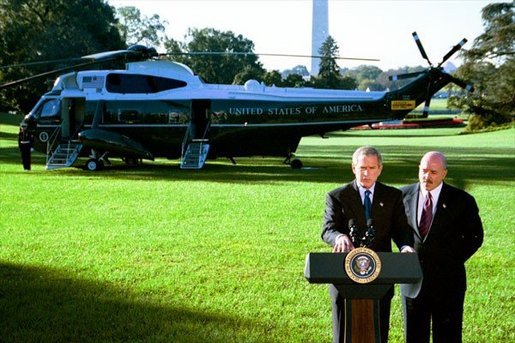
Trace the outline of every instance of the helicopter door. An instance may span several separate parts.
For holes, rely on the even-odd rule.
[[[209,151],[209,141],[207,136],[210,124],[210,112],[211,102],[208,100],[193,100],[191,104],[191,116],[189,126],[184,138],[181,156],[181,169],[201,169],[206,161]]]
[[[191,114],[190,131],[191,139],[204,139],[206,138],[210,120],[210,108],[211,104],[210,100],[193,100],[191,107]]]
[[[72,140],[77,138],[78,133],[82,126],[84,121],[85,103],[85,98],[64,98],[62,101],[62,111],[61,113],[62,121],[61,138],[64,140]]]

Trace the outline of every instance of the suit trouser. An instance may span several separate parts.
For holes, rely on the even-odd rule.
[[[431,324],[432,321],[432,331],[433,343],[458,343],[462,342],[462,333],[463,307],[465,294],[465,290],[450,290],[435,292],[426,291],[428,287],[423,287],[418,296],[414,299],[402,296],[403,309],[406,343],[429,343]]]
[[[23,166],[25,170],[30,170],[31,168],[31,144],[25,143],[21,143],[20,146],[21,155],[22,159]]]
[[[345,336],[345,324],[346,320],[345,315],[345,307],[344,298],[340,297],[337,288],[330,284],[329,291],[331,297],[332,309],[333,335],[333,343],[340,343],[344,342]],[[381,298],[379,303],[380,321],[379,328],[380,326],[381,343],[388,343],[388,338],[390,319],[390,314],[391,300],[394,294],[393,285],[392,287],[383,298]]]

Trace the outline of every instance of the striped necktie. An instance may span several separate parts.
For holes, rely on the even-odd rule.
[[[433,217],[433,210],[432,197],[430,192],[428,192],[428,194],[424,203],[421,217],[419,225],[419,232],[422,238],[424,238],[427,234],[431,225],[431,224]]]

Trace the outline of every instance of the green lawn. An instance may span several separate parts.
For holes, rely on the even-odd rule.
[[[380,180],[398,186],[417,181],[417,163],[424,152],[435,149],[445,152],[450,160],[448,181],[471,192],[478,200],[485,229],[485,244],[467,264],[469,281],[465,309],[464,342],[515,342],[514,295],[514,239],[515,129],[469,135],[458,135],[460,129],[353,131],[332,134],[326,139],[311,137],[303,139],[297,155],[307,168],[293,171],[276,158],[237,159],[237,166],[225,160],[210,161],[202,171],[180,171],[177,161],[159,160],[131,169],[119,164],[97,173],[76,169],[44,171],[44,156],[36,154],[32,172],[23,172],[16,145],[17,117],[0,114],[0,342],[331,342],[331,318],[329,297],[326,285],[311,285],[303,278],[304,258],[308,252],[329,250],[320,238],[325,193],[352,178],[349,161],[356,146],[368,144],[378,147],[384,153],[385,167]],[[397,294],[392,311],[391,342],[402,342],[402,317]]]

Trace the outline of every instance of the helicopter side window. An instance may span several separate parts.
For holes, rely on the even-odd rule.
[[[59,116],[60,108],[60,101],[56,99],[52,99],[47,101],[42,105],[40,113],[40,118],[44,119],[45,118],[50,118],[57,117]]]
[[[156,93],[168,90],[184,87],[187,85],[186,82],[179,80],[150,75],[130,74],[112,73],[107,76],[106,88],[109,93],[134,94],[141,94]]]

